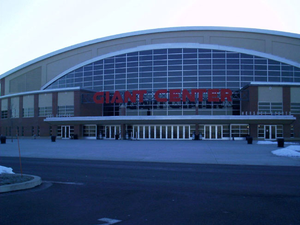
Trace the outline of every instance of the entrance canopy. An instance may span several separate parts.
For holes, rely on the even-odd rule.
[[[258,123],[271,124],[290,124],[296,120],[295,116],[289,115],[229,115],[219,115],[221,116],[213,115],[192,115],[190,116],[115,116],[83,117],[50,117],[43,120],[46,122],[54,125],[73,124],[111,124],[209,124],[232,123],[237,123],[235,124],[243,123],[260,124]]]

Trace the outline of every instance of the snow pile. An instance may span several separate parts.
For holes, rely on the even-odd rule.
[[[13,169],[8,167],[5,167],[0,165],[0,174],[4,173],[9,174],[14,174]]]
[[[277,142],[269,141],[257,141],[257,144],[277,144]]]
[[[272,151],[272,153],[278,156],[296,157],[300,157],[300,145],[293,145],[282,149]]]
[[[277,144],[277,141],[257,141],[257,144]],[[284,144],[289,145],[297,145],[300,143],[294,142],[284,142]]]

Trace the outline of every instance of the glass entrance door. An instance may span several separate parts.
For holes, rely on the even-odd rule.
[[[152,126],[144,125],[137,125],[133,126],[133,134],[132,138],[141,139],[178,139],[176,140],[189,139],[190,137],[190,126],[188,125],[150,125]]]
[[[120,135],[119,136],[120,139],[121,131],[121,126],[117,125],[109,125],[105,126],[105,138],[108,139],[115,139],[116,135]]]
[[[204,128],[205,137],[203,138],[207,139],[211,139],[214,140],[218,139],[222,139],[223,135],[223,129],[222,125],[205,125]]]
[[[64,139],[70,139],[70,126],[61,126],[61,137]]]
[[[277,135],[277,132],[276,125],[265,125],[264,128],[265,139],[268,140],[272,140],[276,139]]]

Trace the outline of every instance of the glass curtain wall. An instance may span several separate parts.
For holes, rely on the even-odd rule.
[[[99,91],[110,92],[112,98],[114,91],[119,91],[122,95],[125,91],[142,90],[147,90],[147,95],[144,95],[144,101],[140,103],[126,103],[125,108],[125,115],[195,115],[196,107],[199,115],[238,115],[240,112],[240,100],[239,89],[253,81],[266,82],[300,82],[300,69],[296,67],[277,61],[252,55],[242,53],[218,50],[187,48],[171,48],[169,49],[157,49],[142,51],[128,53],[100,60],[77,69],[69,73],[52,83],[47,89],[74,87],[80,87],[98,92]],[[164,89],[188,89],[186,90],[199,89],[209,89],[213,88],[220,89],[231,89],[233,92],[233,102],[211,102],[207,101],[207,94],[204,94],[202,102],[197,103],[188,101],[186,102],[156,102],[154,99],[154,94],[157,90]],[[120,103],[113,103],[111,104],[104,104],[104,110],[103,115],[108,116],[115,116],[120,115]]]

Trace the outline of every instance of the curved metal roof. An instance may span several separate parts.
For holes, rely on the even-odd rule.
[[[179,43],[172,43],[171,45],[169,44],[152,44],[130,48],[101,55],[80,63],[76,65],[69,68],[56,76],[41,87],[41,90],[45,89],[54,82],[63,76],[72,71],[79,68],[91,63],[107,58],[114,56],[128,53],[138,51],[148,50],[153,49],[176,48],[194,48],[211,49],[228,51],[237,52],[254,55],[275,60],[281,62],[286,63],[290,65],[295,66],[300,68],[300,63],[297,63],[293,61],[285,59],[266,53],[259,52],[252,50],[242,49],[234,47],[223,46],[217,45],[207,44],[183,43],[185,44]]]
[[[6,72],[0,76],[0,80],[10,74],[28,66],[35,63],[62,53],[82,47],[106,41],[133,36],[150,34],[153,33],[174,32],[181,31],[222,31],[243,32],[263,34],[282,36],[287,37],[300,39],[300,34],[277,31],[260,29],[248,28],[222,27],[212,27],[210,26],[206,27],[193,26],[189,27],[179,27],[161,28],[137,31],[125,33],[109,36],[88,41],[73,45],[47,54],[27,62],[17,67]]]

